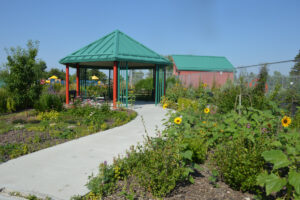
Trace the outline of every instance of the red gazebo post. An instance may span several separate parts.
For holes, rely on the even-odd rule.
[[[68,106],[69,102],[69,64],[66,64],[66,103]]]
[[[117,73],[118,69],[117,71],[117,61],[114,61],[113,72],[113,108],[116,109],[117,105],[116,107],[117,95],[117,84],[118,86],[117,79],[118,81]]]
[[[79,77],[79,72],[80,68],[79,70],[79,65],[77,62],[76,67],[76,97],[80,96],[79,95],[79,80],[80,82]]]

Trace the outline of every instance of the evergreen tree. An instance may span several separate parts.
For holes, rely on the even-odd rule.
[[[291,69],[290,74],[291,75],[298,75],[299,77],[300,73],[300,49],[299,52],[297,56],[295,58],[296,62],[293,68]]]

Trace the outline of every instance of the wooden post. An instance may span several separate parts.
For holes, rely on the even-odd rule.
[[[76,95],[78,98],[79,94],[79,80],[80,82],[79,77],[79,72],[80,68],[79,70],[79,65],[77,62],[76,69]]]
[[[66,103],[68,106],[69,102],[69,64],[66,64]]]
[[[117,102],[117,91],[118,87],[117,89],[118,82],[117,71],[118,73],[117,61],[114,61],[113,72],[113,108],[116,109],[117,107],[116,100]]]

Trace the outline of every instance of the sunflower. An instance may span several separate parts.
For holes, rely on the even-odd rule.
[[[283,127],[288,127],[289,126],[291,122],[291,118],[287,116],[284,116],[281,121]]]
[[[179,124],[181,124],[182,120],[182,118],[181,117],[177,117],[174,119],[174,123]]]
[[[164,105],[163,103],[163,109],[166,109],[168,106],[169,105],[165,103]]]
[[[210,111],[210,109],[209,108],[205,108],[204,111],[204,113],[208,114]]]

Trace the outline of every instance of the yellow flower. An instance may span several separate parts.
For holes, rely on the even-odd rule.
[[[283,127],[288,127],[289,126],[291,122],[291,118],[287,116],[284,116],[281,121]]]
[[[178,117],[177,116],[174,120],[174,123],[179,124],[181,124],[182,120],[182,118]]]
[[[201,122],[204,124],[207,122],[205,121]]]
[[[168,105],[166,102],[163,106],[163,109],[165,109],[169,106]]]
[[[215,127],[218,125],[215,123],[212,125]]]
[[[205,83],[204,82],[203,87],[207,87],[207,84]]]
[[[205,108],[204,111],[204,113],[208,114],[210,111],[210,109],[209,108]]]

